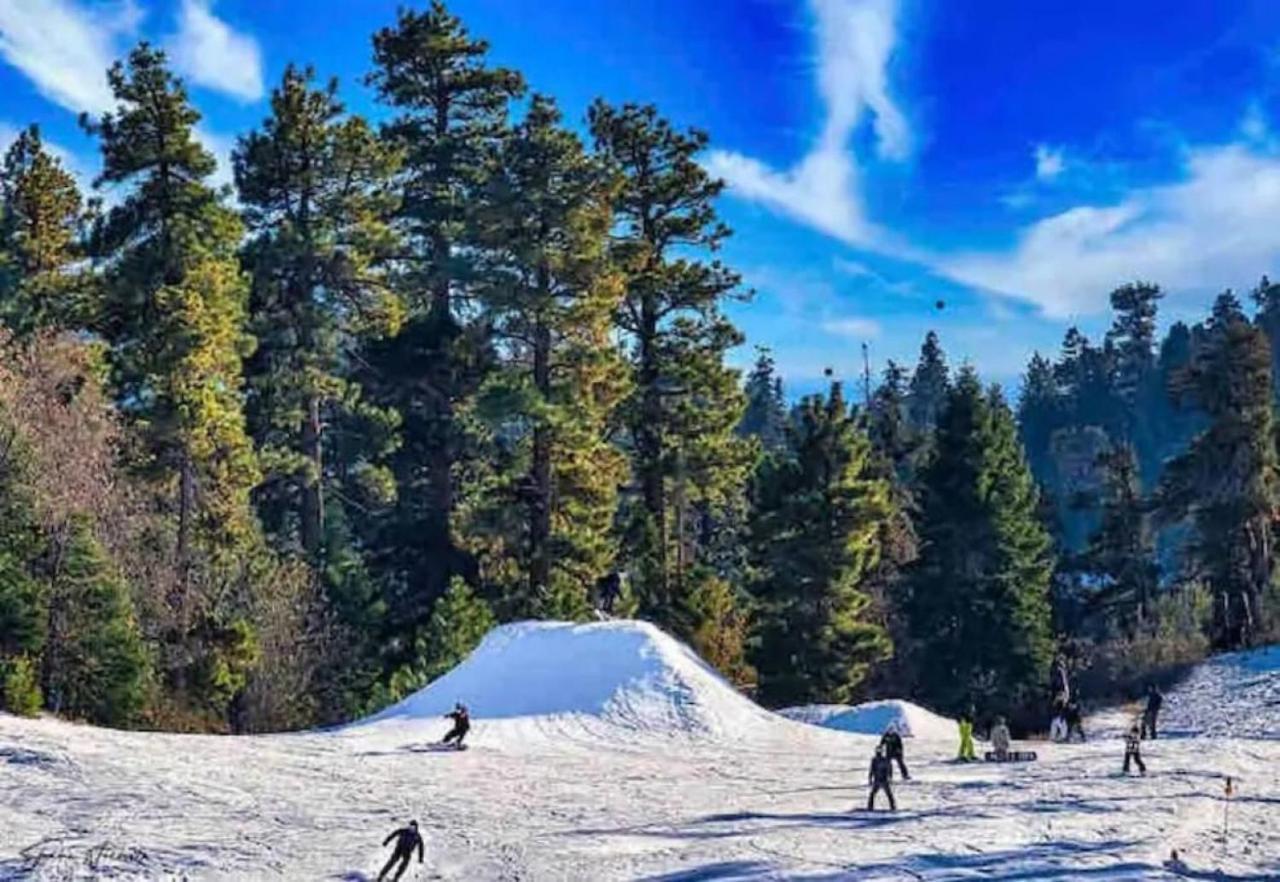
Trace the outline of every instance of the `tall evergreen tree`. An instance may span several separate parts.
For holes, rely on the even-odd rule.
[[[1049,598],[1052,563],[1049,538],[1038,516],[1038,493],[1018,444],[1013,416],[997,390],[985,394],[974,371],[965,368],[950,393],[938,425],[935,456],[922,475],[921,555],[913,570],[909,617],[917,648],[922,693],[944,709],[956,712],[975,700],[988,712],[1016,710],[1031,701],[1044,680],[1053,651]]]
[[[758,346],[756,360],[745,382],[746,407],[737,429],[740,435],[758,438],[764,451],[775,452],[782,448],[785,443],[785,431],[787,419],[787,410],[782,388],[782,379],[777,374],[775,361],[768,347]]]
[[[45,148],[38,127],[33,125],[19,134],[6,153],[0,173],[0,321],[18,333],[26,334],[48,327],[79,327],[86,319],[87,300],[80,289],[85,286],[85,277],[72,269],[82,255],[82,241],[88,216],[76,181],[58,158]]]
[[[938,416],[945,404],[950,383],[950,375],[937,334],[929,330],[922,345],[918,363],[909,385],[908,402],[908,413],[911,425],[915,431],[925,433],[931,431],[936,424]]]
[[[880,557],[880,527],[892,514],[888,482],[875,474],[870,440],[851,414],[837,382],[826,397],[809,397],[799,406],[788,434],[788,448],[782,456],[765,460],[756,482],[752,542],[758,575],[753,589],[760,606],[759,645],[754,658],[763,699],[773,705],[847,701],[872,663],[888,658],[892,650],[886,631],[869,617],[871,600],[863,584]]]
[[[1164,521],[1190,521],[1196,538],[1185,551],[1196,573],[1207,581],[1215,600],[1213,637],[1217,645],[1231,647],[1247,644],[1262,625],[1263,601],[1272,579],[1274,565],[1272,535],[1280,491],[1273,408],[1270,349],[1264,333],[1244,318],[1237,300],[1227,292],[1216,301],[1207,337],[1188,368],[1177,378],[1175,392],[1192,397],[1207,416],[1209,426],[1193,439],[1189,448],[1167,466],[1158,496]]]
[[[234,154],[235,178],[251,240],[245,250],[245,262],[252,274],[251,327],[259,344],[247,366],[249,422],[269,477],[258,496],[265,523],[282,547],[301,550],[317,561],[325,537],[326,487],[378,465],[378,446],[361,452],[330,438],[326,428],[342,420],[389,419],[364,403],[347,377],[348,352],[357,349],[361,336],[397,332],[400,319],[400,303],[391,293],[381,266],[397,243],[387,221],[396,203],[389,186],[399,158],[359,117],[346,115],[332,80],[323,88],[312,87],[313,72],[289,66],[271,99],[272,113],[261,129],[241,138]],[[354,461],[328,462],[339,453],[362,455]]]
[[[488,43],[474,38],[439,0],[423,11],[401,10],[395,25],[379,31],[373,39],[375,68],[369,79],[382,103],[396,114],[383,132],[404,154],[398,182],[400,202],[393,226],[404,242],[394,270],[410,311],[399,335],[366,349],[365,360],[371,369],[364,382],[378,404],[396,410],[403,420],[398,451],[391,461],[397,487],[395,511],[374,523],[375,534],[367,539],[386,587],[392,619],[400,630],[421,631],[433,604],[456,574],[475,575],[473,565],[458,547],[453,522],[456,505],[456,484],[471,444],[464,416],[490,364],[488,329],[476,321],[477,213],[495,153],[508,132],[508,103],[525,89],[517,72],[487,65]],[[388,635],[393,645],[412,646],[402,633]]]
[[[1142,625],[1150,612],[1158,585],[1158,568],[1155,562],[1155,547],[1146,504],[1142,491],[1136,453],[1131,445],[1114,446],[1103,455],[1101,464],[1106,474],[1099,527],[1092,537],[1084,555],[1084,568],[1093,575],[1098,586],[1090,595],[1090,612],[1104,623],[1113,623],[1130,636]]]
[[[679,132],[651,106],[625,105],[618,109],[598,100],[589,111],[589,124],[599,152],[621,172],[623,183],[614,207],[618,227],[612,253],[627,282],[617,322],[626,339],[635,389],[622,412],[639,498],[629,523],[627,544],[641,613],[669,626],[676,623],[694,586],[688,578],[699,561],[700,534],[715,526],[717,510],[733,507],[755,457],[754,445],[734,434],[745,405],[737,374],[723,363],[726,351],[741,342],[741,336],[724,315],[721,307],[738,285],[739,277],[718,261],[703,256],[717,249],[729,232],[716,213],[714,202],[724,183],[710,177],[696,159],[708,141],[704,132]]]
[[[608,423],[627,388],[627,368],[609,332],[623,292],[617,272],[610,266],[607,249],[614,180],[604,167],[586,154],[577,136],[561,127],[561,115],[549,98],[535,96],[526,116],[500,150],[483,217],[484,310],[500,346],[502,363],[482,395],[481,410],[492,422],[510,468],[497,475],[469,528],[502,540],[496,552],[502,563],[482,561],[482,567],[514,574],[522,584],[505,586],[506,613],[574,618],[586,616],[594,584],[614,566],[613,524],[619,488],[626,480],[627,460],[608,440]]]
[[[216,162],[193,136],[200,114],[191,106],[182,83],[169,73],[164,54],[143,42],[107,73],[118,109],[84,125],[100,138],[104,167],[97,183],[115,185],[121,198],[92,231],[92,254],[104,262],[104,300],[96,327],[109,342],[118,401],[141,443],[141,467],[173,525],[173,556],[178,572],[169,600],[173,619],[166,641],[164,664],[174,687],[206,711],[222,716],[254,659],[253,630],[246,619],[260,584],[260,533],[248,496],[259,477],[256,455],[246,431],[242,405],[242,358],[253,343],[244,331],[247,285],[236,260],[244,229],[209,181]]]

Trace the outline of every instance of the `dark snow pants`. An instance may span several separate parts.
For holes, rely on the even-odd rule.
[[[1159,710],[1149,710],[1143,713],[1140,737],[1144,738],[1157,739],[1156,729]]]
[[[398,849],[393,853],[384,866],[378,877],[379,882],[383,879],[396,863],[399,862],[399,866],[392,877],[393,882],[400,879],[410,862],[412,851],[402,851]]]
[[[457,744],[461,747],[463,739],[469,730],[469,727],[462,727],[455,725],[445,736],[442,743],[447,744],[456,739]]]
[[[910,777],[904,761],[903,755],[899,753],[891,756],[890,759],[896,762],[904,780],[908,780]]]
[[[889,801],[891,810],[896,810],[896,801],[890,784],[887,780],[883,782],[874,782],[869,797],[867,807],[868,811],[874,810],[874,805],[876,794],[883,790]]]
[[[1130,766],[1131,760],[1135,763],[1140,773],[1145,774],[1146,768],[1139,752],[1133,751],[1126,751],[1124,762],[1123,771],[1127,774],[1130,770]]]

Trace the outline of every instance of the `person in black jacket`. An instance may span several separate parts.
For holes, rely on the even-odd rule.
[[[869,776],[869,783],[872,788],[868,799],[867,810],[873,812],[875,796],[883,789],[889,801],[891,810],[896,810],[896,801],[891,787],[892,767],[891,761],[885,754],[884,746],[878,746],[870,767]]]
[[[397,830],[390,834],[383,842],[383,848],[395,839],[395,847],[393,853],[377,877],[380,882],[398,861],[400,865],[392,878],[393,882],[400,879],[409,864],[413,851],[417,850],[420,865],[424,860],[424,845],[416,820],[411,820],[406,827]]]
[[[455,721],[452,729],[446,734],[441,743],[446,745],[456,740],[456,745],[460,750],[463,745],[463,740],[470,728],[469,715],[467,708],[462,703],[457,703],[453,712],[444,716]]]
[[[1066,740],[1069,742],[1074,734],[1078,734],[1081,742],[1085,742],[1086,738],[1082,723],[1082,712],[1078,700],[1073,700],[1066,705],[1065,712],[1066,734]]]
[[[886,757],[891,761],[896,761],[900,770],[903,780],[910,780],[910,776],[904,761],[904,748],[901,736],[891,724],[882,737],[881,746],[884,750]]]
[[[1127,774],[1130,769],[1131,760],[1135,763],[1140,773],[1145,776],[1146,772],[1146,767],[1141,756],[1141,738],[1138,726],[1133,726],[1126,738],[1125,753],[1123,771]]]
[[[1163,701],[1163,696],[1155,684],[1150,684],[1148,688],[1146,708],[1143,714],[1140,736],[1144,738],[1148,737],[1152,739],[1157,739],[1157,720]]]

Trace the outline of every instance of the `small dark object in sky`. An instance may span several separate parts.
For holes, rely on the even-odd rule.
[[[946,305],[944,300],[938,299],[940,300],[935,301],[935,307],[938,311],[944,309]]]
[[[825,377],[830,377],[833,375],[833,371],[831,367],[826,367],[823,372]]]

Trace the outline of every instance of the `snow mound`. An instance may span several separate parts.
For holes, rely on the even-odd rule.
[[[687,647],[649,623],[622,620],[583,624],[556,622],[521,622],[494,628],[464,662],[423,689],[356,726],[432,721],[432,727],[440,728],[440,718],[460,702],[468,706],[477,730],[494,731],[494,723],[522,724],[523,735],[576,736],[583,728],[597,732],[602,726],[667,737],[674,734],[740,737],[762,727],[791,726],[741,695]]]
[[[1280,644],[1269,647],[1217,656],[1195,667],[1186,678],[1168,692],[1161,716],[1162,728],[1170,734],[1199,735],[1280,739]]]
[[[958,736],[957,723],[910,702],[901,700],[882,700],[855,705],[813,705],[789,708],[779,711],[781,715],[796,721],[857,734],[878,735],[884,733],[892,724],[903,737],[955,740]]]

